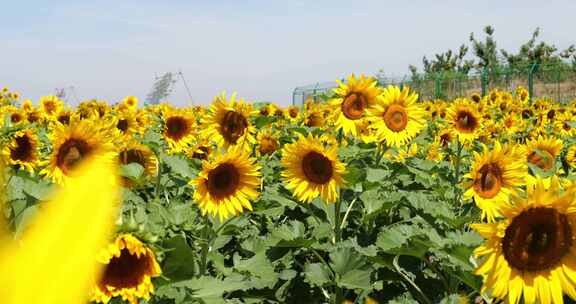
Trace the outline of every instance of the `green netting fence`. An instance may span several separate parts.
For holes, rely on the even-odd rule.
[[[399,78],[377,78],[379,84],[383,86],[391,85],[409,86],[419,92],[420,100],[451,99],[459,97],[470,97],[474,92],[485,96],[492,89],[512,91],[521,86],[527,89],[533,98],[550,98],[562,102],[568,102],[576,97],[576,68],[566,64],[552,65],[530,64],[520,66],[501,68],[486,68],[478,72],[465,74],[453,72],[447,73],[424,74]],[[300,105],[310,98],[318,100],[319,96],[328,92],[337,86],[336,82],[324,82],[296,88],[293,92],[293,105]]]

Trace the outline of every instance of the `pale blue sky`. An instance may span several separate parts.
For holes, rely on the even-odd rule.
[[[408,64],[420,64],[422,55],[430,55],[448,48],[456,49],[473,31],[479,36],[484,26],[490,24],[495,27],[497,40],[501,48],[514,49],[528,38],[535,27],[541,26],[543,39],[563,48],[576,42],[574,35],[576,0],[522,1],[456,1],[448,0],[426,1],[421,0],[403,1],[237,1],[231,0],[199,1],[167,0],[163,1],[135,0],[74,1],[70,0],[22,1],[3,1],[0,22],[0,85],[16,89],[26,98],[36,100],[43,95],[52,94],[57,87],[75,86],[79,99],[99,98],[114,102],[127,95],[135,95],[143,99],[150,90],[155,74],[182,69],[186,77],[196,103],[208,104],[221,90],[234,91],[249,100],[270,100],[285,105],[291,102],[293,87],[340,78],[352,72],[374,74],[382,67],[390,77],[408,74]],[[189,101],[183,87],[179,82],[170,101],[181,106]]]

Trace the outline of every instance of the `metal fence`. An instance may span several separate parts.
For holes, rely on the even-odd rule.
[[[381,86],[394,85],[404,86],[408,85],[419,93],[420,100],[447,99],[453,99],[459,97],[468,97],[475,93],[486,95],[493,89],[512,91],[521,86],[527,89],[532,97],[538,98],[542,97],[551,98],[561,102],[566,102],[576,98],[576,68],[567,64],[551,65],[530,64],[521,66],[493,69],[486,68],[479,72],[465,74],[452,72],[448,73],[423,74],[401,78],[376,78]],[[328,93],[337,86],[337,82],[325,82],[296,88],[293,92],[292,104],[301,106],[309,97],[318,100],[320,95]]]

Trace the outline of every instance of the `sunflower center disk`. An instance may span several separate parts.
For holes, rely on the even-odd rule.
[[[128,249],[122,249],[119,257],[113,257],[107,265],[101,280],[100,283],[103,286],[110,286],[118,289],[136,287],[142,282],[150,266],[150,262],[146,256],[142,255],[139,257],[130,253]]]
[[[460,111],[457,113],[456,120],[456,126],[460,131],[469,133],[473,132],[476,128],[478,123],[476,119],[473,114],[466,111]]]
[[[304,173],[308,180],[314,183],[319,184],[324,184],[330,181],[330,180],[333,175],[333,169],[332,162],[327,157],[320,153],[313,151],[311,151],[304,156],[302,162],[302,169]]]
[[[166,122],[167,132],[169,137],[175,140],[179,140],[182,138],[189,132],[190,128],[185,118],[181,117],[170,117]]]
[[[127,131],[128,127],[128,120],[124,119],[120,119],[122,120],[119,120],[116,127],[121,131],[124,133]]]
[[[11,149],[10,154],[11,159],[21,161],[33,161],[33,146],[28,136],[24,135],[25,136],[20,136],[15,138],[16,144],[15,148]]]
[[[259,150],[261,154],[270,154],[277,150],[279,146],[278,142],[273,138],[269,138],[267,137],[262,139],[260,143]]]
[[[528,155],[528,162],[546,171],[550,170],[554,165],[555,161],[554,157],[547,151],[539,150],[538,151],[534,151]]]
[[[234,111],[227,111],[222,120],[221,125],[221,132],[222,136],[226,139],[226,141],[231,143],[236,144],[237,140],[244,134],[245,130],[248,126],[248,123],[245,117],[241,114]]]
[[[502,241],[502,248],[504,253],[504,257],[511,266],[521,271],[538,271],[547,270],[558,264],[565,255],[569,253],[569,250],[572,244],[572,233],[570,224],[566,215],[560,213],[553,208],[541,207],[527,209],[527,210],[515,217],[505,231],[505,235]]]
[[[144,167],[145,167],[146,163],[144,154],[142,151],[134,149],[129,149],[131,150],[126,150],[119,153],[119,156],[122,164],[138,163]]]
[[[500,168],[497,164],[484,164],[479,171],[479,177],[475,181],[475,190],[481,197],[486,198],[492,198],[498,194],[502,186],[502,174]]]
[[[91,152],[93,148],[84,140],[71,138],[62,144],[58,151],[57,156],[57,165],[66,175],[71,171],[82,158]]]
[[[209,172],[208,177],[207,185],[207,189],[211,196],[218,198],[223,198],[233,194],[237,189],[240,183],[240,174],[237,168],[232,164],[228,163],[224,163]]]
[[[399,132],[403,131],[406,127],[408,122],[408,116],[404,107],[397,104],[393,104],[389,106],[384,115],[384,121],[387,127],[391,130],[395,132]]]
[[[345,98],[341,105],[341,109],[345,117],[351,120],[357,120],[363,117],[364,111],[367,105],[367,101],[363,94],[357,93],[351,93]]]
[[[12,123],[17,123],[21,121],[23,117],[22,116],[21,114],[17,113],[12,113],[12,115],[10,117]]]

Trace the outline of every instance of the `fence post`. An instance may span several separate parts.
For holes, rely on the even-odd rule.
[[[296,93],[297,89],[296,87],[293,91],[292,96],[292,105],[295,106],[296,106]],[[302,100],[302,104],[304,103]]]
[[[488,87],[488,71],[487,67],[484,67],[481,74],[481,84],[482,96],[486,96],[487,95]]]
[[[556,84],[557,96],[556,101],[559,102],[564,102],[562,101],[561,101],[560,84],[561,75],[560,72],[561,72],[559,66],[555,66],[556,78]]]
[[[533,95],[533,77],[538,67],[538,65],[537,63],[533,63],[530,68],[528,78],[528,83],[529,99],[531,102]]]
[[[434,83],[435,84],[434,95],[435,99],[439,99],[441,95],[441,73],[437,73],[435,74]]]

